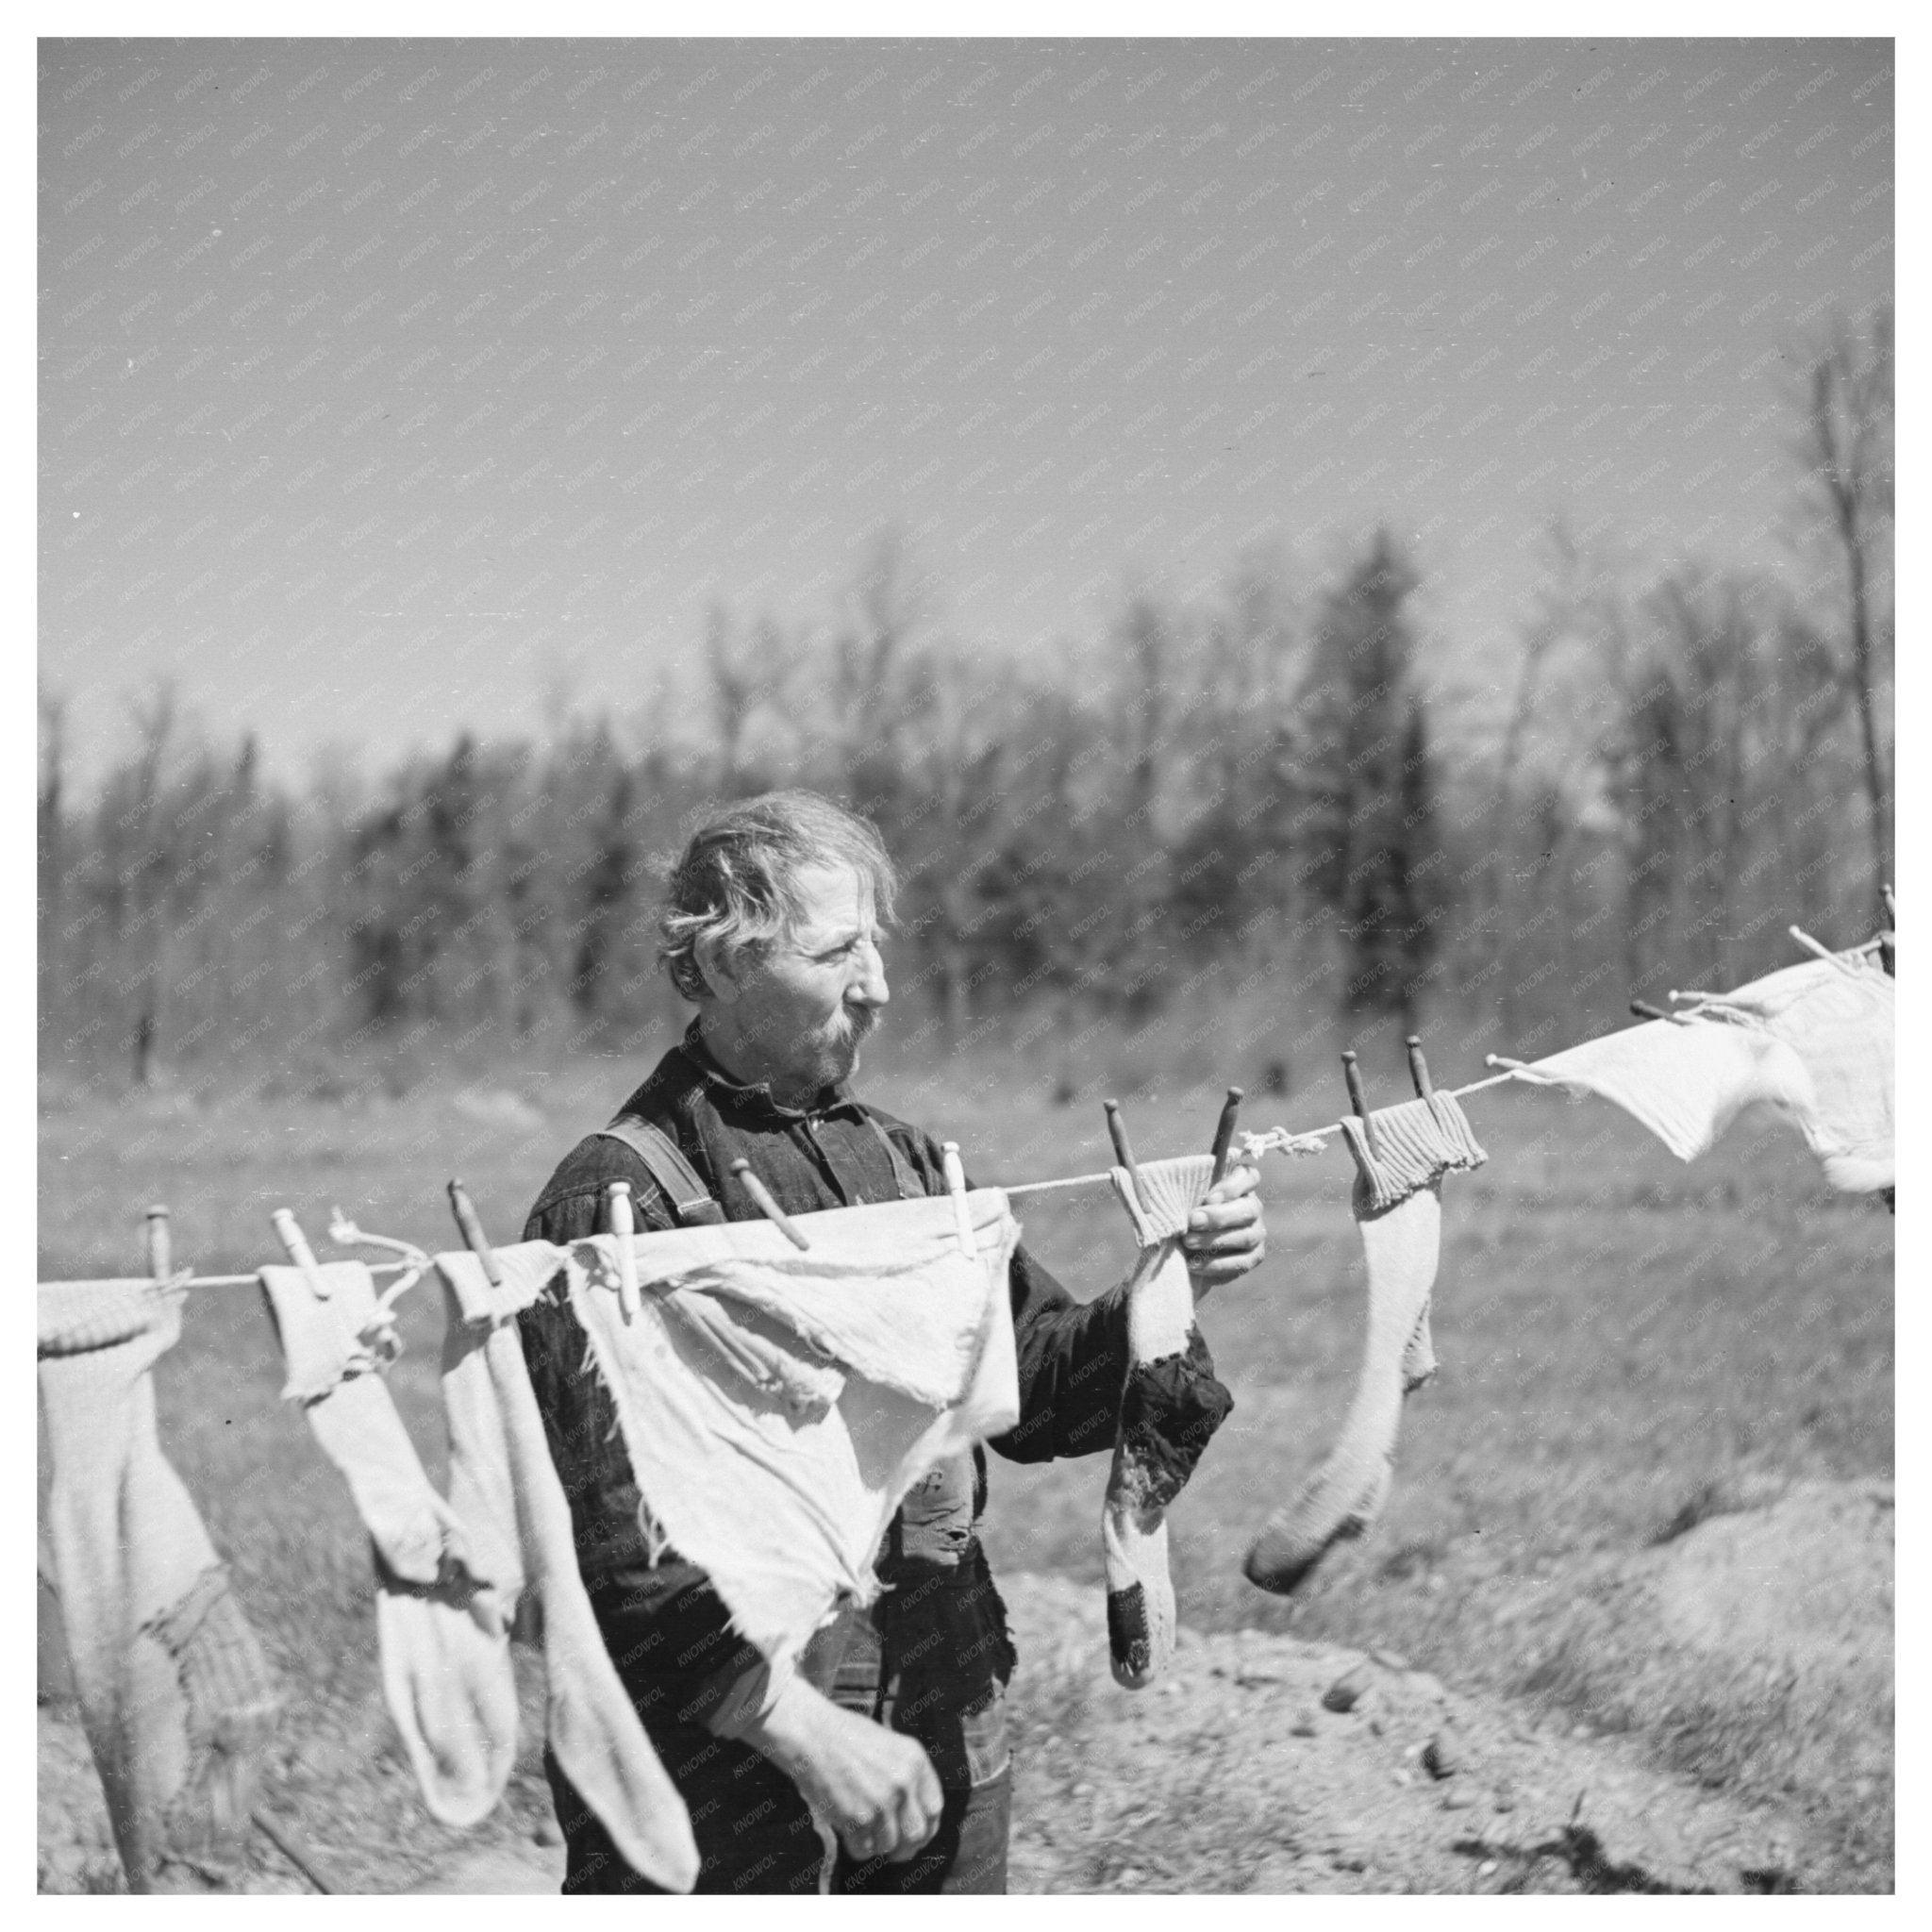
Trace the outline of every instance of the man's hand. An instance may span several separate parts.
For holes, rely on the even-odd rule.
[[[915,1741],[839,1707],[798,1677],[791,1678],[766,1717],[743,1726],[740,1735],[791,1777],[817,1815],[832,1825],[852,1857],[862,1862],[880,1857],[898,1863],[911,1857],[937,1832],[943,1802],[939,1780],[923,1748]]]
[[[1257,1193],[1258,1174],[1254,1167],[1239,1166],[1231,1168],[1191,1214],[1182,1245],[1196,1302],[1213,1287],[1238,1278],[1257,1265],[1266,1253],[1266,1238]]]

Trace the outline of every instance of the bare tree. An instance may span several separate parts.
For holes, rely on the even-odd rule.
[[[66,841],[64,836],[67,698],[42,686],[38,694],[40,734],[37,799],[37,852],[41,937],[42,1010],[46,1010],[49,991],[60,984],[59,924],[65,899]]]
[[[166,905],[174,861],[172,843],[159,823],[164,774],[176,725],[177,693],[171,679],[157,682],[146,700],[132,708],[141,742],[134,773],[135,793],[125,823],[132,832],[137,925],[152,934],[142,944],[146,957],[139,969],[139,993],[132,1035],[132,1074],[137,1086],[149,1086],[154,1074],[168,960]]]
[[[711,605],[706,624],[706,667],[709,679],[713,724],[719,742],[721,790],[729,794],[760,790],[761,774],[750,753],[750,728],[760,709],[782,704],[792,657],[775,622],[761,618],[747,634],[734,635],[728,612],[722,604]]]
[[[1133,822],[1151,830],[1154,807],[1162,788],[1164,756],[1175,700],[1174,682],[1181,647],[1176,625],[1153,596],[1143,592],[1131,597],[1120,627],[1120,675],[1117,686],[1120,739],[1128,758],[1127,796]]]
[[[826,691],[832,718],[832,741],[840,747],[845,783],[857,785],[857,768],[866,761],[870,748],[891,728],[899,709],[901,667],[929,610],[924,584],[911,575],[908,546],[898,530],[889,527],[878,535],[852,589],[859,622],[841,626],[832,644]]]
[[[1873,606],[1878,552],[1893,514],[1893,316],[1887,304],[1872,319],[1869,337],[1861,341],[1842,321],[1824,345],[1813,352],[1807,374],[1806,416],[1797,450],[1814,491],[1827,511],[1832,534],[1845,559],[1850,659],[1844,670],[1861,737],[1874,869],[1873,898],[1892,875],[1890,787],[1879,740],[1874,694],[1879,640]]]

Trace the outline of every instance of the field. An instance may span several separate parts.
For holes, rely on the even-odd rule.
[[[1627,1593],[1674,1542],[1786,1498],[1826,1498],[1819,1536],[1830,1540],[1835,1497],[1888,1496],[1893,1452],[1892,1222],[1879,1205],[1832,1196],[1793,1136],[1748,1119],[1706,1160],[1685,1169],[1608,1106],[1505,1090],[1470,1103],[1490,1165],[1446,1184],[1443,1254],[1433,1321],[1440,1376],[1407,1405],[1394,1493],[1373,1535],[1338,1552],[1292,1604],[1259,1593],[1241,1577],[1241,1555],[1264,1516],[1319,1461],[1351,1391],[1362,1324],[1361,1274],[1342,1153],[1264,1167],[1270,1256],[1257,1274],[1207,1302],[1202,1323],[1237,1407],[1170,1520],[1182,1623],[1212,1642],[1283,1638],[1383,1650],[1524,1720],[1612,1735],[1632,1760],[1801,1823],[1807,1840],[1803,1889],[1890,1890],[1893,1857],[1890,1571],[1841,1615],[1831,1668],[1641,1641]],[[172,1206],[176,1260],[225,1273],[277,1259],[268,1212],[291,1207],[320,1252],[333,1202],[369,1230],[454,1246],[441,1184],[460,1174],[495,1238],[509,1241],[556,1158],[627,1092],[641,1067],[607,1059],[392,1091],[380,1080],[197,1098],[166,1091],[107,1102],[43,1091],[39,1261],[42,1279],[138,1273],[143,1205]],[[364,1884],[402,1889],[460,1844],[415,1802],[380,1704],[366,1546],[341,1482],[278,1394],[280,1364],[256,1291],[209,1288],[191,1299],[182,1342],[158,1372],[163,1439],[233,1565],[244,1604],[293,1690],[266,1801]],[[991,1056],[919,1081],[886,1064],[863,1084],[877,1102],[962,1143],[975,1181],[1010,1183],[1097,1168],[1108,1157],[1098,1104],[1054,1106],[1037,1068]],[[1038,1573],[1098,1591],[1102,1458],[1036,1470],[995,1464],[987,1536],[997,1574]],[[1104,1190],[1019,1202],[1028,1241],[1076,1294],[1099,1292],[1128,1261],[1124,1218]],[[441,1475],[436,1297],[405,1300],[406,1356],[391,1378],[433,1475]],[[1148,1159],[1204,1146],[1220,1095],[1121,1081],[1137,1149]],[[1041,1815],[1085,1817],[1079,1765],[1051,1752],[1075,1721],[1069,1708],[1023,1714]],[[1158,1822],[1137,1863],[1086,1871],[1091,1883],[1219,1889],[1213,1871],[1161,1857]],[[1334,1117],[1339,1083],[1250,1105],[1246,1124],[1308,1127]],[[527,1752],[498,1830],[538,1831],[548,1805]],[[43,1807],[42,1885],[107,1887],[109,1857],[50,1857]],[[541,1711],[533,1659],[523,1657],[529,1715]]]

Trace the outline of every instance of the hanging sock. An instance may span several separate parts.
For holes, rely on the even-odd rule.
[[[425,1474],[380,1372],[393,1333],[377,1303],[368,1266],[351,1261],[260,1269],[260,1280],[289,1365],[284,1399],[299,1401],[320,1445],[344,1475],[371,1541],[377,1586],[376,1615],[385,1696],[429,1809],[441,1822],[463,1828],[482,1821],[501,1797],[515,1757],[518,1707],[507,1633],[522,1575],[497,1541],[438,1494]]]
[[[1355,1392],[1340,1436],[1328,1457],[1290,1504],[1272,1516],[1245,1557],[1244,1574],[1259,1587],[1284,1595],[1298,1588],[1335,1543],[1361,1536],[1377,1518],[1390,1491],[1404,1397],[1433,1374],[1436,1363],[1427,1322],[1440,1255],[1441,1177],[1446,1172],[1474,1169],[1487,1159],[1454,1096],[1438,1093],[1373,1113],[1374,1155],[1360,1120],[1346,1118],[1341,1124],[1358,1171],[1350,1204],[1364,1245],[1369,1303],[1366,1343]]]
[[[1129,1360],[1101,1519],[1111,1668],[1116,1681],[1127,1688],[1142,1688],[1164,1669],[1174,1651],[1176,1611],[1168,1558],[1166,1509],[1189,1480],[1209,1439],[1232,1407],[1232,1399],[1214,1374],[1194,1318],[1194,1298],[1180,1241],[1191,1213],[1208,1193],[1214,1162],[1209,1155],[1110,1169],[1112,1186],[1129,1214],[1141,1252],[1126,1285]]]
[[[535,1299],[560,1266],[569,1277],[578,1273],[564,1251],[537,1241],[492,1251],[504,1283],[492,1285],[476,1255],[453,1253],[437,1256],[449,1314],[442,1372],[452,1439],[453,1495],[459,1482],[489,1548],[522,1550],[522,1566],[540,1597],[547,1686],[547,1741],[571,1783],[602,1822],[625,1861],[658,1886],[687,1893],[695,1882],[700,1860],[684,1803],[659,1761],[604,1644],[577,1567],[569,1505],[553,1466],[513,1317]]]
[[[1405,1348],[1401,1367],[1404,1395],[1414,1392],[1435,1376],[1438,1366],[1433,1348],[1429,1318],[1431,1298],[1425,1299],[1415,1327]]]
[[[243,1847],[260,1768],[281,1707],[276,1685],[187,1490],[160,1449],[151,1368],[178,1338],[184,1291],[179,1285],[133,1280],[48,1284],[39,1287],[39,1377],[50,1447],[49,1526],[58,1591],[75,1690],[130,1890],[225,1889]]]
[[[1600,1095],[1624,1108],[1687,1163],[1707,1151],[1740,1111],[1754,1101],[1771,1106],[1795,1123],[1834,1189],[1850,1192],[1876,1191],[1894,1185],[1894,980],[1874,964],[1809,960],[1720,995],[1699,996],[1679,1015],[1629,1027],[1514,1070],[1520,1079]]]

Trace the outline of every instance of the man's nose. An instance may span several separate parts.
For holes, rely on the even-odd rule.
[[[858,971],[846,996],[858,1003],[871,1007],[884,1007],[891,998],[883,958],[876,944],[868,941],[859,948],[857,956]]]

